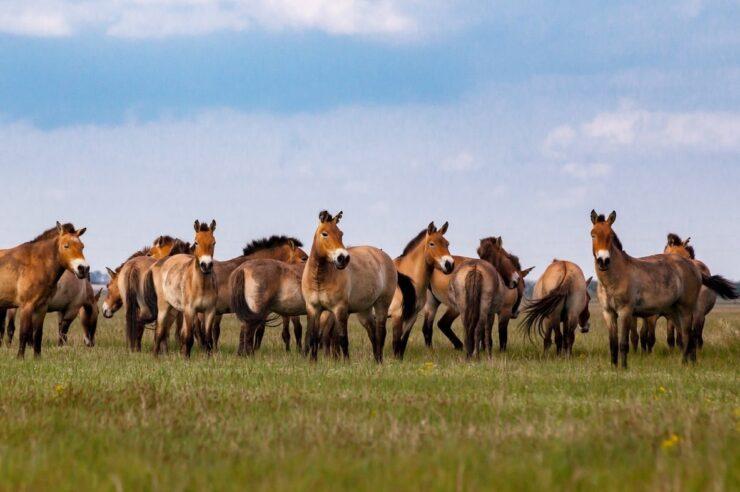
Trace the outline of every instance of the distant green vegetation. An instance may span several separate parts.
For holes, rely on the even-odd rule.
[[[85,349],[75,323],[71,347],[53,347],[55,324],[48,320],[42,359],[15,360],[15,347],[0,349],[0,490],[308,490],[329,489],[374,490],[580,490],[740,490],[740,308],[724,305],[711,315],[705,334],[707,342],[696,367],[683,367],[678,354],[667,352],[662,323],[655,355],[631,355],[629,371],[611,369],[601,316],[594,312],[592,333],[577,336],[573,360],[541,356],[541,347],[522,340],[515,328],[510,335],[510,353],[469,363],[436,332],[434,352],[425,348],[417,325],[405,362],[394,361],[386,347],[387,362],[380,368],[373,363],[363,328],[352,324],[351,363],[323,360],[313,365],[298,355],[284,353],[277,329],[268,330],[265,347],[253,360],[236,357],[237,324],[226,321],[222,351],[210,359],[198,353],[188,362],[173,354],[154,361],[150,353],[130,354],[124,348],[121,316],[100,322],[98,347]]]

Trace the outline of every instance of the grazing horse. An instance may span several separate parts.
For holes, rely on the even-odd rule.
[[[380,249],[368,246],[345,248],[342,239],[343,233],[338,227],[342,212],[333,217],[326,210],[319,213],[319,224],[315,232],[309,258],[302,276],[302,291],[306,304],[308,323],[308,338],[307,345],[312,360],[316,360],[320,339],[320,321],[323,310],[333,313],[337,341],[346,359],[350,356],[347,332],[347,321],[350,313],[357,313],[358,318],[367,331],[376,361],[382,362],[386,330],[387,314],[397,286],[401,289],[404,299],[404,321],[412,318],[415,299],[413,284],[407,276],[398,273],[391,258]]]
[[[407,245],[400,256],[394,260],[397,271],[405,275],[411,279],[415,292],[416,301],[414,307],[404,307],[403,301],[410,298],[404,296],[401,290],[397,289],[389,310],[393,332],[393,350],[396,357],[402,360],[410,334],[417,316],[426,303],[427,292],[433,272],[438,271],[445,275],[450,274],[454,268],[454,260],[448,249],[449,244],[444,235],[448,229],[448,222],[444,223],[438,230],[432,221],[427,227],[417,234]],[[413,315],[404,320],[404,309],[408,310],[413,309]]]
[[[717,299],[717,294],[706,286],[702,286],[694,313],[694,328],[697,346],[700,350],[703,346],[703,330],[706,317],[714,307]],[[671,233],[667,235],[667,243],[664,249],[665,254],[677,254],[693,260],[704,276],[711,276],[709,268],[702,262],[695,259],[695,251],[693,246],[689,245],[690,237],[683,241],[677,234]],[[655,342],[655,328],[658,318],[655,316],[643,319],[643,324],[639,339],[643,351],[651,352]],[[679,347],[683,347],[683,339],[679,330],[676,338],[676,327],[669,319],[667,327],[667,342],[669,347],[673,348],[677,342]]]
[[[20,310],[20,328],[18,357],[22,358],[25,354],[26,345],[33,342],[35,355],[40,355],[43,333],[43,324],[49,302],[53,298],[57,284],[66,269],[81,279],[88,278],[90,268],[83,254],[84,246],[80,239],[86,229],[76,230],[72,224],[61,224],[57,222],[56,227],[49,229],[33,240],[2,252],[0,256],[0,310],[16,307]]]
[[[476,261],[483,261],[494,267],[499,276],[499,283],[503,290],[504,295],[503,302],[496,312],[499,316],[499,338],[501,350],[505,350],[508,328],[508,321],[517,311],[524,292],[524,285],[523,278],[531,269],[521,271],[518,259],[504,250],[501,238],[489,237],[481,239],[477,253],[481,259]],[[427,346],[431,347],[432,343],[433,323],[440,303],[447,305],[447,310],[438,322],[438,327],[453,345],[456,350],[462,350],[463,344],[455,334],[451,327],[453,322],[461,314],[458,310],[446,302],[450,278],[434,272],[430,284],[431,295],[427,296],[427,300],[424,310],[424,335]],[[455,266],[474,259],[465,257],[455,256]],[[490,324],[486,328],[489,337],[488,330],[492,330],[492,324],[495,318],[490,318]],[[486,342],[485,337],[478,342]]]
[[[661,254],[643,258],[633,258],[627,254],[612,227],[616,219],[616,212],[612,212],[607,218],[592,211],[592,251],[599,281],[598,294],[609,333],[610,347],[612,364],[616,366],[620,357],[622,367],[627,367],[627,356],[629,349],[629,335],[635,328],[635,317],[665,316],[680,329],[686,344],[683,356],[684,362],[696,361],[696,346],[692,319],[702,285],[706,286],[724,298],[738,298],[734,288],[724,277],[704,275],[694,261],[676,254]]]
[[[226,261],[214,261],[213,268],[218,290],[217,314],[213,329],[213,346],[217,348],[220,332],[220,322],[223,315],[232,312],[231,305],[232,292],[229,282],[230,276],[236,269],[247,261],[258,259],[271,259],[293,264],[304,264],[309,256],[301,249],[302,243],[298,239],[290,237],[274,235],[270,237],[252,241],[243,248],[242,255]],[[299,318],[283,317],[283,340],[287,334],[286,350],[289,350],[290,341],[289,324],[292,318],[297,346],[301,348],[302,328]],[[259,347],[264,331],[264,324],[256,330],[256,343]]]
[[[555,332],[555,342],[558,356],[563,353],[567,356],[571,355],[575,337],[576,328],[580,325],[582,333],[588,333],[590,326],[589,303],[591,299],[588,290],[592,277],[586,280],[581,269],[572,262],[555,259],[547,268],[535,285],[532,299],[525,308],[522,327],[530,339],[533,327],[544,340],[544,352],[552,345],[552,333]]]
[[[58,313],[58,346],[66,344],[70,326],[79,315],[83,330],[84,342],[86,346],[90,347],[94,346],[99,312],[98,307],[98,301],[102,292],[101,288],[96,294],[89,279],[80,279],[68,271],[65,271],[57,284],[55,293],[48,305],[47,314],[53,312]],[[7,309],[7,345],[11,345],[15,329],[15,321],[16,309]],[[3,334],[3,324],[0,322],[0,342]],[[0,319],[4,316],[0,312]]]
[[[147,272],[144,285],[144,298],[151,313],[157,315],[157,324],[154,347],[154,356],[158,355],[164,342],[168,337],[169,328],[180,312],[184,315],[180,332],[181,352],[186,357],[190,357],[194,338],[194,329],[198,314],[203,312],[205,329],[206,349],[209,355],[212,349],[212,329],[217,311],[218,289],[213,273],[213,259],[216,242],[214,235],[216,224],[215,220],[208,224],[196,220],[194,224],[195,236],[193,254],[175,254],[154,264]]]

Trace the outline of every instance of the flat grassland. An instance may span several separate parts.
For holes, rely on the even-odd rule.
[[[572,360],[541,355],[541,346],[523,339],[515,326],[510,331],[509,353],[469,363],[436,331],[434,352],[424,348],[418,322],[405,361],[397,362],[386,346],[386,364],[374,365],[363,328],[351,322],[351,362],[324,360],[312,365],[295,352],[285,353],[277,328],[268,328],[263,348],[252,360],[235,356],[237,326],[232,318],[224,322],[221,351],[209,359],[197,350],[189,362],[172,353],[155,361],[150,353],[152,332],[146,333],[145,353],[131,354],[124,348],[122,312],[112,320],[100,319],[96,348],[86,349],[82,343],[78,321],[72,327],[71,346],[56,348],[56,315],[48,316],[42,359],[15,360],[17,345],[0,350],[0,490],[181,490],[226,489],[271,490],[322,489],[384,490],[531,490],[554,489],[657,490],[740,490],[740,305],[722,305],[711,314],[705,332],[705,345],[696,366],[682,366],[680,355],[666,349],[664,321],[659,324],[656,352],[650,356],[631,353],[629,371],[610,368],[606,334],[597,304],[592,307],[592,333],[577,336]]]

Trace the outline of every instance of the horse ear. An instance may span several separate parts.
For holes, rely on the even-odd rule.
[[[591,220],[593,224],[597,224],[596,223],[598,219],[598,215],[597,212],[593,209],[592,208],[591,215]]]
[[[335,224],[338,224],[343,215],[343,211],[340,211],[334,218],[334,220],[333,220]]]
[[[328,220],[330,216],[327,210],[324,210],[319,213],[319,219],[322,224]]]
[[[62,225],[58,220],[56,223],[56,227],[59,234],[61,234],[63,233],[63,229]]]
[[[117,274],[111,268],[107,267],[106,266],[106,270],[108,274],[111,278],[115,276]]]
[[[200,228],[200,224],[199,220],[196,219],[194,222],[194,228],[195,232],[199,232]]]
[[[522,271],[521,274],[522,278],[526,277],[535,267],[533,266],[534,267],[530,267]]]
[[[502,247],[503,243],[502,241],[502,237],[500,236],[496,238],[496,244],[498,247]]]
[[[210,228],[211,232],[214,232],[216,229],[216,223],[215,219],[211,221]]]
[[[436,230],[436,228],[433,221],[431,222],[430,222],[427,228],[427,231],[426,231],[428,235],[434,233]]]
[[[691,239],[691,237],[688,237],[684,242],[683,240],[683,245],[684,247],[688,246],[689,243]]]
[[[296,246],[293,240],[291,239],[288,240],[288,245],[291,250],[296,250]]]
[[[86,231],[86,227],[77,231],[75,234],[78,237],[82,236]]]
[[[608,220],[608,222],[611,226],[616,220],[616,211],[612,211],[607,220]]]
[[[588,278],[586,282],[586,287],[588,288],[591,283],[593,279],[593,276],[592,276]]]
[[[97,293],[94,295],[94,299],[96,303],[98,302],[100,298],[103,291],[102,287],[101,289],[99,289]]]
[[[440,227],[440,228],[438,232],[442,235],[443,235],[447,232],[448,228],[449,225],[447,221]]]

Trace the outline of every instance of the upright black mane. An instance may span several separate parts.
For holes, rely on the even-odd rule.
[[[412,239],[409,242],[405,247],[400,257],[404,257],[414,249],[424,238],[427,232],[426,228],[422,230]]]
[[[692,245],[684,245],[684,242],[681,237],[674,233],[669,233],[667,237],[667,245],[677,247],[675,246],[680,246],[685,248],[689,255],[691,259],[695,259],[695,251]]]
[[[60,234],[56,225],[55,226],[46,230],[36,237],[28,242],[33,243],[57,237]],[[70,233],[75,232],[75,228],[73,224],[69,223],[62,224],[62,229],[64,233]]]
[[[114,272],[119,273],[123,266],[130,260],[137,257],[144,256],[148,256],[150,252],[151,248],[149,246],[145,246],[132,254],[117,267],[114,270]]]
[[[283,235],[273,235],[269,237],[254,240],[243,247],[243,255],[246,256],[250,255],[262,250],[269,249],[281,246],[286,245],[292,242],[296,247],[302,247],[303,243],[299,240],[295,238]]]

